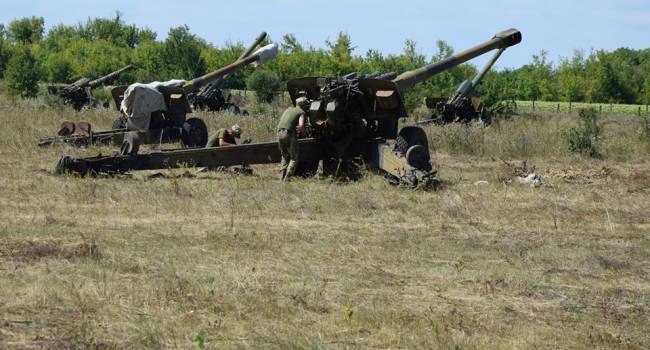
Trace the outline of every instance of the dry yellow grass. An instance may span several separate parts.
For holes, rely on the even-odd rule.
[[[62,119],[82,119],[70,110],[54,110],[33,102],[14,106],[0,102],[0,348],[370,348],[519,349],[536,348],[648,348],[650,323],[650,156],[635,130],[622,124],[610,132],[626,139],[605,141],[604,148],[623,143],[602,160],[583,159],[564,154],[558,133],[567,120],[508,121],[485,130],[429,127],[445,188],[436,192],[417,192],[389,186],[382,178],[371,174],[358,183],[340,184],[312,179],[280,183],[274,167],[258,167],[254,176],[234,176],[222,173],[201,173],[191,179],[182,176],[184,170],[169,171],[166,178],[150,179],[142,172],[127,180],[60,177],[49,174],[60,154],[97,154],[98,148],[79,150],[64,146],[38,150],[36,138],[54,131]],[[540,189],[507,182],[511,174],[501,158],[515,164],[514,158],[526,158],[546,182]],[[267,141],[272,135],[272,117],[239,119],[251,137]],[[115,112],[94,111],[83,114],[98,127],[109,127]],[[231,125],[236,116],[205,116],[211,127]],[[620,149],[637,150],[627,157]]]

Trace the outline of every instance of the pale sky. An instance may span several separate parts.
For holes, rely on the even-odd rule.
[[[376,49],[384,53],[401,53],[406,39],[416,40],[419,51],[429,57],[436,51],[435,41],[442,38],[459,51],[491,38],[496,32],[513,27],[523,31],[523,42],[507,51],[498,62],[497,67],[518,67],[529,62],[534,54],[546,49],[550,59],[557,62],[559,57],[571,57],[575,49],[581,49],[588,53],[592,48],[612,50],[619,47],[626,47],[635,49],[650,48],[650,0],[579,0],[575,1],[543,0],[539,1],[511,0],[477,1],[462,0],[446,1],[405,0],[398,1],[346,0],[301,1],[293,0],[184,1],[147,0],[3,0],[0,23],[8,24],[12,19],[28,16],[40,16],[45,18],[47,28],[60,23],[75,24],[92,17],[113,17],[116,11],[121,11],[126,22],[148,27],[157,32],[159,39],[164,39],[170,27],[187,24],[192,32],[218,46],[227,41],[250,43],[261,31],[267,31],[273,40],[279,41],[285,33],[293,33],[303,44],[324,47],[326,39],[334,40],[340,30],[346,32],[351,36],[357,55],[363,55],[369,49]],[[481,64],[486,58],[474,60],[473,64]]]

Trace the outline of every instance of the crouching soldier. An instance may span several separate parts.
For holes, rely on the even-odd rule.
[[[236,139],[240,139],[243,129],[239,125],[235,124],[229,129],[222,128],[217,130],[216,134],[211,138],[209,140],[205,148],[237,145]]]
[[[296,107],[290,107],[285,110],[280,119],[277,129],[278,142],[281,153],[281,179],[286,180],[295,174],[298,163],[299,150],[298,137],[304,135],[305,123],[305,112],[308,110],[309,102],[306,97],[301,97],[295,100]]]

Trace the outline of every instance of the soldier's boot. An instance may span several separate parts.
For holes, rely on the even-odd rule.
[[[284,178],[285,182],[287,180],[295,174],[297,167],[297,162],[293,160],[290,160],[288,165],[287,168]]]
[[[281,173],[280,179],[283,180],[285,179],[289,162],[288,161],[285,157],[282,157],[280,167],[280,175]]]

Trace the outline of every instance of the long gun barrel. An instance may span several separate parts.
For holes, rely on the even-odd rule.
[[[429,78],[436,74],[454,67],[495,49],[504,49],[515,45],[521,42],[522,38],[521,32],[516,29],[508,29],[495,35],[492,39],[474,47],[453,55],[445,59],[414,70],[402,73],[393,80],[397,85],[400,90],[405,90],[411,88],[416,84]]]
[[[88,83],[88,86],[92,89],[96,88],[102,85],[110,83],[118,78],[122,73],[131,69],[135,67],[134,66],[130,64],[118,70],[107,75],[92,81]]]
[[[278,48],[277,44],[270,44],[259,49],[252,54],[227,66],[221,68],[215,71],[187,82],[183,86],[186,92],[194,92],[198,90],[202,87],[232,73],[241,67],[250,64],[257,66],[266,63],[266,62],[275,58],[278,52]]]
[[[484,66],[481,70],[474,78],[471,82],[467,80],[462,83],[459,87],[454,95],[449,99],[448,104],[455,104],[461,103],[461,99],[468,97],[476,87],[480,84],[482,80],[489,71],[494,65],[503,52],[507,49],[505,48],[500,48],[488,62]]]
[[[243,52],[241,56],[239,56],[238,61],[243,59],[251,55],[254,51],[262,42],[265,38],[266,38],[267,34],[266,32],[262,32],[248,48]],[[231,74],[226,74],[226,75],[216,80],[212,83],[212,88],[219,88],[222,84],[224,79],[225,79]]]

